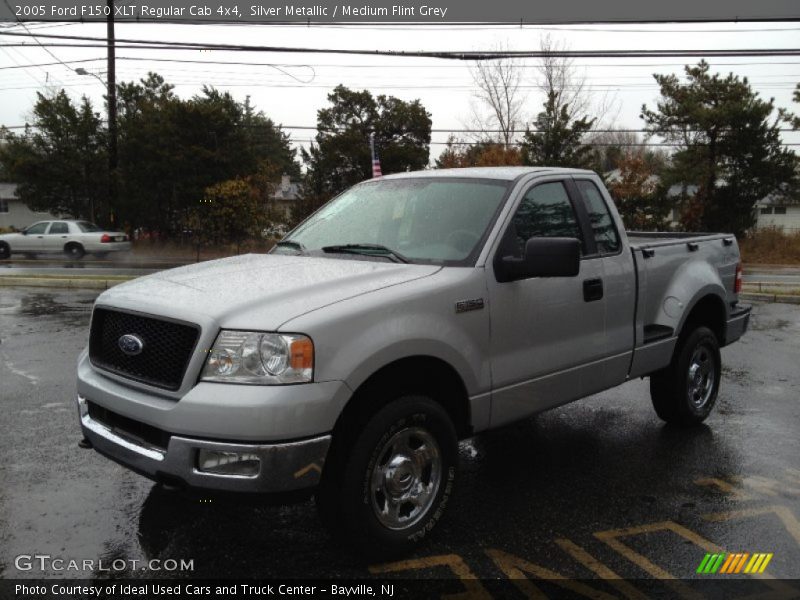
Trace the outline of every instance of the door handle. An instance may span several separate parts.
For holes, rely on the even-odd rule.
[[[63,235],[60,237],[66,239],[68,236],[67,235]]]
[[[603,281],[599,278],[594,279],[584,280],[583,285],[583,290],[584,300],[587,302],[597,301],[603,298]]]

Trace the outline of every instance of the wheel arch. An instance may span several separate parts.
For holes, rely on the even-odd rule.
[[[720,346],[724,345],[725,341],[727,318],[727,312],[724,299],[714,291],[707,291],[698,295],[687,309],[683,318],[677,330],[678,334],[682,338],[691,333],[693,329],[699,326],[706,326],[714,332]]]
[[[467,387],[456,369],[446,361],[438,357],[430,355],[414,355],[397,359],[378,368],[357,387],[337,419],[334,429],[334,436],[350,427],[363,425],[374,413],[400,393],[427,393],[444,408],[452,420],[459,438],[469,437],[472,433],[471,410]],[[393,393],[384,395],[381,391],[390,388]]]

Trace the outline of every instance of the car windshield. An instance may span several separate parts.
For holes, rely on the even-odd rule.
[[[91,232],[98,232],[103,230],[100,227],[93,223],[84,221],[78,221],[77,224],[81,231],[86,233]]]
[[[443,178],[407,178],[370,181],[353,187],[330,202],[302,224],[275,251],[286,253],[323,251],[328,253],[365,254],[397,259],[443,264],[462,264],[473,258],[486,231],[498,211],[509,185],[507,181]]]

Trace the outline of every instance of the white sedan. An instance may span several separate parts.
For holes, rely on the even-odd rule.
[[[111,252],[130,251],[131,244],[127,235],[122,232],[107,231],[88,221],[68,220],[53,220],[36,222],[20,232],[0,235],[0,259],[5,259],[14,253],[30,254],[49,253],[63,253],[69,258],[80,259],[87,253],[104,256]]]

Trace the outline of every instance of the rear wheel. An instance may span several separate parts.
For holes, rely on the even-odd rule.
[[[721,374],[721,360],[718,341],[713,331],[706,327],[698,327],[678,342],[671,364],[667,368],[652,375],[650,379],[650,390],[654,408],[659,417],[666,422],[687,426],[700,423],[706,419],[713,408],[718,394]]]
[[[387,404],[369,420],[351,444],[334,444],[316,498],[321,516],[335,536],[362,552],[385,557],[407,551],[422,541],[440,520],[451,495],[456,475],[457,457],[457,439],[453,423],[444,409],[429,397],[420,395],[404,395]]]
[[[10,246],[5,242],[0,242],[0,260],[4,260],[9,258],[11,254]]]
[[[85,255],[85,251],[83,247],[79,244],[74,242],[66,245],[64,249],[64,252],[67,257],[71,259],[81,259]]]

